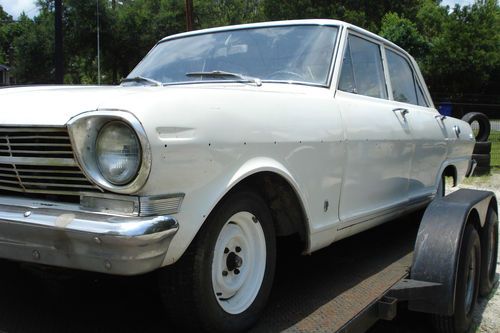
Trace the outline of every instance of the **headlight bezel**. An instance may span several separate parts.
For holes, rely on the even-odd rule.
[[[68,130],[76,159],[82,170],[88,179],[103,189],[116,193],[127,194],[137,193],[145,184],[149,176],[151,169],[152,159],[151,148],[145,131],[142,125],[136,117],[128,111],[120,110],[100,110],[85,112],[73,118],[67,123]],[[100,170],[96,158],[96,144],[99,133],[104,126],[112,121],[118,121],[122,122],[135,132],[138,139],[141,153],[141,159],[139,167],[135,177],[127,183],[122,185],[113,183],[106,179]]]

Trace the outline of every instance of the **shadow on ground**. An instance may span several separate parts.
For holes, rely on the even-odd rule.
[[[156,291],[156,278],[154,274],[128,278],[91,274],[71,274],[65,279],[56,279],[35,274],[29,269],[10,262],[0,261],[0,330],[8,333],[53,332],[173,332]],[[350,304],[343,304],[337,308],[330,307],[325,313],[321,312],[324,306],[356,285],[412,252],[419,219],[418,214],[410,218],[401,219],[337,243],[310,256],[295,256],[281,250],[275,283],[269,304],[262,318],[252,332],[300,331],[298,324],[311,316],[336,316],[336,311],[344,311]],[[404,310],[400,319],[422,325],[418,316],[406,314]],[[318,321],[316,331],[331,331],[331,327],[326,327]],[[389,327],[385,332],[400,332]]]

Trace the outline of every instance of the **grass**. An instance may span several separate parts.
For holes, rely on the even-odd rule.
[[[494,167],[500,167],[500,131],[492,131],[488,140],[492,142],[491,157],[491,166]]]

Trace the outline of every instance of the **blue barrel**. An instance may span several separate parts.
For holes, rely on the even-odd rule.
[[[444,102],[440,104],[438,110],[440,114],[447,116],[452,116],[453,107],[451,102]]]

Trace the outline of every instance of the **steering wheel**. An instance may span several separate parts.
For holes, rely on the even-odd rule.
[[[295,72],[290,71],[286,70],[279,70],[272,73],[267,77],[268,79],[287,80],[294,80],[299,79],[299,81],[305,81],[305,78],[301,75]]]

